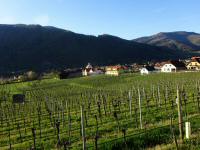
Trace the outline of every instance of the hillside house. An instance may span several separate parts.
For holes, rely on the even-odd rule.
[[[140,69],[141,76],[142,75],[149,74],[155,72],[155,68],[152,66],[147,66]]]
[[[94,73],[94,70],[91,64],[89,62],[88,64],[82,72],[83,77],[84,76],[88,76]]]
[[[120,70],[123,68],[119,65],[115,66],[110,66],[106,67],[106,71],[105,74],[108,75],[115,76],[119,76],[120,74]]]
[[[93,68],[93,67],[89,62],[88,64],[85,68],[85,69],[82,70],[82,75],[85,76],[91,76],[103,74],[103,70],[98,68]]]
[[[164,64],[161,68],[161,72],[167,72],[165,73],[170,72],[176,72],[181,70],[185,70],[186,68],[184,63],[180,61],[167,61],[169,62],[165,62]]]
[[[186,69],[193,70],[200,70],[200,57],[192,57],[191,61],[188,63],[186,67],[188,68]]]

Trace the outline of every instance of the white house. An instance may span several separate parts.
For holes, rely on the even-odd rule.
[[[88,64],[82,72],[83,77],[84,76],[87,76],[93,73],[94,71],[92,66],[89,62]]]
[[[176,72],[176,66],[172,65],[174,64],[168,63],[164,65],[161,67],[161,72]]]
[[[167,72],[165,73],[170,72],[176,72],[180,70],[185,70],[186,68],[184,63],[180,61],[167,61],[169,62],[165,62],[163,66],[161,68],[161,72]]]
[[[93,68],[91,64],[89,62],[88,64],[85,68],[85,69],[82,70],[82,75],[85,76],[92,76],[96,75],[103,74],[103,71],[102,70],[97,68]]]
[[[141,75],[148,74],[149,74],[155,71],[154,67],[150,66],[147,66],[140,69],[140,71]]]

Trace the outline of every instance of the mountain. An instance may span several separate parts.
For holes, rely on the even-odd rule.
[[[106,35],[95,36],[79,34],[69,31],[53,27],[48,26],[32,25],[26,25],[20,24],[18,25],[0,25],[0,53],[1,57],[0,62],[0,74],[21,71],[33,70],[36,71],[46,71],[52,69],[59,69],[71,67],[83,67],[89,62],[95,65],[104,65],[122,63],[138,62],[142,61],[159,60],[164,59],[185,57],[185,54],[179,51],[173,51],[169,49],[157,47],[139,43],[113,36],[104,34]]]
[[[166,47],[174,50],[178,50],[194,52],[200,51],[200,34],[192,32],[187,32],[181,31],[179,32],[170,32],[166,33],[162,32],[152,36],[139,38],[134,40],[133,41],[141,43],[149,44],[150,45]]]

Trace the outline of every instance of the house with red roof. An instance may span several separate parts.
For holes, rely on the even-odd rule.
[[[188,70],[200,70],[200,57],[192,57],[190,61],[187,65],[188,66],[186,66]]]
[[[125,66],[117,65],[115,66],[107,66],[105,70],[106,70],[105,74],[108,75],[115,76],[119,76],[122,72],[123,71],[127,69],[129,69]]]

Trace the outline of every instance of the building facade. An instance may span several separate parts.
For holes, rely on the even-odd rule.
[[[174,72],[186,70],[186,67],[184,63],[180,61],[167,61],[169,62],[165,62],[163,66],[161,68],[161,72],[167,72],[165,73],[170,72]]]
[[[84,76],[88,76],[94,73],[94,70],[91,64],[89,62],[88,64],[85,68],[85,69],[82,70],[82,75]]]
[[[105,74],[108,75],[115,76],[119,76],[120,74],[120,72],[121,66],[109,66],[105,68],[107,69],[106,70]]]
[[[193,70],[200,70],[200,57],[193,57],[186,67],[188,68],[186,69]]]
[[[176,68],[173,64],[169,63],[166,64],[161,67],[161,72],[176,72]]]
[[[142,75],[149,74],[154,72],[155,70],[156,69],[152,66],[147,66],[140,69],[141,76]]]

